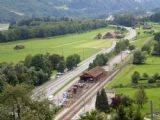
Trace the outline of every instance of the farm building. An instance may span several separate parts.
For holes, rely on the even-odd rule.
[[[114,32],[110,32],[106,33],[103,37],[103,39],[111,38],[115,38],[116,37],[116,33]]]
[[[146,29],[151,29],[153,27],[149,25],[145,25],[144,24],[143,29],[148,30]]]
[[[16,50],[24,49],[26,47],[23,45],[17,45],[13,48]]]
[[[102,68],[98,66],[88,71],[83,73],[84,74],[80,76],[80,80],[87,81],[97,81],[104,77],[106,75],[106,71]]]

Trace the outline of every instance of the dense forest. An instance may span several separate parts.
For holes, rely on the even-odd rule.
[[[0,32],[0,42],[6,42],[20,40],[24,40],[32,38],[41,38],[54,36],[67,34],[69,33],[84,32],[90,30],[99,28],[108,26],[107,25],[107,23],[103,20],[81,20],[65,18],[36,18],[32,19],[27,19],[21,20],[15,23],[12,23],[10,26],[9,30],[4,32]]]
[[[117,13],[123,13],[130,12],[142,15],[141,12],[144,13],[153,9],[158,8],[159,8],[160,1],[158,0],[14,0],[14,3],[13,0],[1,0],[0,3],[0,22],[9,21],[9,22],[14,21],[17,19],[19,19],[31,17],[36,18],[34,17],[39,17],[54,16],[58,17],[65,16],[71,17],[92,18],[101,18],[105,18],[107,15]]]

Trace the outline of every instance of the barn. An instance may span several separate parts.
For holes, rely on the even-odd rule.
[[[117,35],[113,32],[110,32],[106,33],[103,37],[103,39],[111,38],[115,38],[116,36]]]
[[[85,72],[80,76],[80,80],[83,81],[97,81],[102,79],[100,78],[103,78],[106,74],[106,72],[102,67],[98,66],[90,70]]]

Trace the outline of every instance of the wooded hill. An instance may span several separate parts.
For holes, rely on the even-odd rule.
[[[35,17],[54,16],[63,16],[82,17],[100,17],[107,14],[127,11],[133,12],[138,11],[149,10],[157,8],[159,8],[160,1],[158,0],[26,0],[1,0],[0,3],[0,21],[13,21],[18,18],[29,17]]]

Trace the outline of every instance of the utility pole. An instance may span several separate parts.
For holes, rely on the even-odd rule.
[[[154,116],[153,113],[154,115],[153,110],[153,103],[151,99],[150,103],[151,113],[151,120],[154,120]]]
[[[83,49],[83,61],[84,59],[84,47]]]
[[[61,50],[62,50],[62,57],[63,55],[63,46]]]

